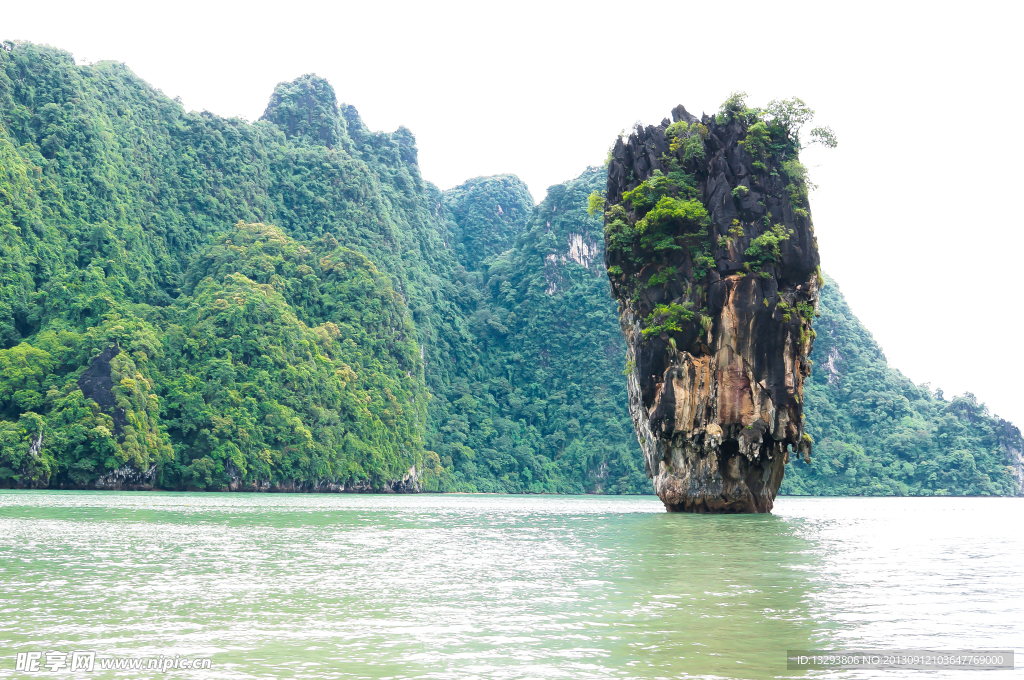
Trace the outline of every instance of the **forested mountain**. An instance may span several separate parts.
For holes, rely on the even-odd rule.
[[[479,490],[644,493],[650,492],[625,402],[624,347],[602,257],[602,222],[587,213],[587,197],[605,183],[603,168],[590,168],[576,179],[549,188],[546,199],[530,211],[532,215],[507,251],[487,256],[469,276],[476,283],[480,298],[468,322],[480,351],[480,375],[451,406],[443,431],[448,443],[439,445],[454,462],[453,488],[474,488]],[[524,186],[503,176],[477,179],[444,193],[451,215],[477,215],[484,229],[501,232],[489,225],[500,204],[505,212],[520,214],[526,208]]]
[[[436,456],[424,462],[423,435],[428,426],[428,386],[445,394],[452,368],[473,360],[472,338],[460,325],[470,306],[431,207],[440,196],[420,179],[412,135],[403,128],[389,135],[368,132],[352,107],[338,106],[329,84],[311,75],[277,87],[262,121],[253,124],[185,111],[116,62],[78,68],[68,53],[35,45],[6,43],[0,55],[0,217],[3,226],[0,306],[2,442],[0,477],[17,484],[196,487],[247,486],[271,483],[378,487],[401,482],[412,467],[435,469]]]
[[[534,212],[534,200],[526,185],[514,175],[473,178],[459,186],[446,191],[442,195],[442,204],[452,227],[450,246],[454,251],[459,262],[468,270],[477,270],[485,258],[502,253],[513,248],[516,239],[525,229]]]
[[[389,134],[367,131],[354,108],[337,103],[331,85],[311,74],[277,86],[263,117],[255,123],[186,111],[118,63],[76,66],[70,55],[54,48],[7,42],[0,51],[0,486],[207,489],[396,489],[637,493],[650,491],[626,406],[623,343],[603,261],[602,220],[587,214],[587,196],[606,183],[602,167],[553,188],[537,207],[525,186],[513,175],[475,179],[443,193],[420,177],[413,134],[403,128]],[[784,493],[1008,493],[1013,488],[1007,467],[1023,447],[1015,427],[991,417],[970,397],[944,402],[893,372],[832,285],[825,288],[807,400],[808,429],[819,443],[809,468],[791,463]]]
[[[30,44],[5,43],[0,55],[0,264],[0,366],[0,480],[6,485],[197,488],[408,488],[519,491],[643,490],[644,480],[631,456],[632,434],[615,407],[620,350],[606,294],[590,307],[571,302],[579,285],[596,294],[608,284],[593,250],[601,228],[584,214],[590,179],[546,203],[551,215],[541,222],[524,185],[515,177],[480,178],[443,194],[420,178],[411,132],[370,133],[352,107],[337,104],[331,85],[312,75],[278,86],[258,123],[187,112],[117,63],[77,66],[67,52]],[[603,342],[601,355],[580,363],[566,353],[570,343],[590,334]],[[527,308],[541,296],[544,312],[531,318]],[[547,278],[559,281],[563,291],[551,298]]]
[[[947,400],[940,389],[933,393],[928,385],[916,386],[897,370],[890,368],[876,341],[851,312],[836,282],[826,276],[815,326],[814,369],[806,384],[805,415],[808,429],[815,441],[814,455],[809,465],[793,457],[783,483],[782,493],[822,495],[1021,495],[1024,485],[1024,442],[1017,427],[990,413],[971,393]]]

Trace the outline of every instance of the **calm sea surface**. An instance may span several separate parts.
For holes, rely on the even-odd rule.
[[[128,656],[212,656],[212,671],[122,672],[120,677],[271,678],[738,678],[823,677],[823,672],[786,672],[786,649],[845,648],[1017,649],[1017,670],[984,673],[994,680],[1024,675],[1024,499],[780,499],[769,516],[668,515],[654,497],[588,497],[437,495],[404,496],[0,491],[0,677],[30,677],[14,671],[16,651],[81,650]],[[975,677],[972,672],[833,672],[827,677]]]

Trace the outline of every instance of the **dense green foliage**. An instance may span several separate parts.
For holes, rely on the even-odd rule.
[[[164,466],[164,474],[200,486],[212,485],[211,469],[218,473],[231,461],[230,475],[247,479],[331,480],[344,483],[377,475],[388,479],[401,478],[411,464],[406,453],[416,449],[425,417],[426,395],[421,381],[410,377],[421,372],[418,350],[403,304],[386,279],[366,257],[341,246],[321,259],[271,226],[239,224],[234,233],[220,237],[187,273],[185,291],[161,317],[164,322],[166,412],[164,418],[177,451],[176,462]]]
[[[403,476],[413,464],[436,470],[423,446],[428,406],[424,360],[440,365],[472,353],[468,332],[456,327],[462,315],[453,266],[427,202],[431,189],[419,178],[413,137],[404,129],[388,135],[367,132],[352,107],[338,107],[329,84],[311,75],[277,87],[263,121],[254,124],[184,111],[117,63],[77,67],[69,55],[53,48],[7,43],[0,53],[0,317],[1,362],[14,367],[3,374],[3,449],[0,453],[0,483],[84,484],[128,467],[154,471],[160,485],[217,488],[231,482],[361,482],[373,487]],[[101,371],[99,391],[78,384],[93,363],[113,346],[119,353]]]
[[[77,67],[68,53],[37,45],[5,43],[0,53],[0,486],[86,486],[146,481],[167,488],[223,488],[230,485],[379,488],[405,477],[413,465],[427,490],[650,493],[626,405],[622,339],[608,281],[602,250],[602,168],[552,188],[539,206],[515,176],[480,177],[444,193],[420,179],[414,138],[404,127],[389,135],[367,131],[354,108],[338,104],[329,83],[310,75],[277,86],[263,119],[254,123],[186,111],[116,62]],[[815,355],[818,368],[808,386],[807,416],[818,454],[809,467],[794,463],[783,490],[795,493],[1007,493],[1006,455],[1016,428],[988,416],[970,396],[945,403],[892,372],[833,287],[826,288]],[[688,248],[700,267],[705,224],[688,175],[677,169],[640,187],[630,200],[644,206],[643,223],[622,221],[621,248]],[[690,159],[704,153],[702,125],[676,125],[672,143]],[[651,316],[652,326],[698,320],[699,307],[676,307]],[[751,260],[770,259],[784,233],[768,233]],[[832,347],[841,353],[841,380],[829,382],[823,368]],[[801,205],[807,205],[803,168],[785,169]],[[772,113],[774,144],[797,107]],[[666,226],[682,222],[693,238],[665,241]]]
[[[992,415],[971,393],[947,401],[939,390],[933,394],[927,385],[917,386],[889,365],[873,337],[852,314],[835,282],[828,278],[822,293],[814,352],[815,369],[805,385],[805,416],[808,430],[815,439],[814,455],[809,465],[792,458],[781,490],[782,494],[847,495],[1013,495],[1015,491],[1010,450],[1024,451],[1020,433],[1012,424]]]
[[[451,404],[444,433],[448,442],[436,448],[455,465],[452,488],[572,492],[651,493],[629,417],[622,366],[625,349],[603,264],[601,219],[587,212],[588,196],[605,184],[605,173],[593,167],[574,180],[551,187],[510,250],[484,259],[473,277],[479,284],[480,297],[469,323],[481,349],[480,378],[465,384],[463,395]],[[505,177],[472,180],[478,191],[494,200],[508,184]],[[472,209],[459,201],[473,198],[462,186],[448,192],[448,205],[467,213]],[[514,194],[503,199],[514,206]]]
[[[311,75],[277,86],[263,119],[254,123],[186,111],[116,63],[77,67],[68,53],[29,44],[6,44],[0,56],[0,360],[5,369],[0,387],[0,484],[88,485],[100,479],[153,471],[152,481],[169,488],[282,483],[381,486],[417,465],[426,489],[521,491],[647,490],[622,402],[621,345],[602,267],[543,259],[567,251],[569,234],[584,235],[598,264],[596,223],[580,206],[603,178],[598,170],[551,195],[542,221],[524,184],[510,176],[478,179],[443,194],[421,180],[411,133],[371,134],[351,107],[337,104],[329,84]],[[584,362],[573,358],[572,349],[593,349]],[[544,276],[557,278],[562,288],[552,292]]]
[[[477,270],[485,258],[502,253],[512,248],[516,238],[524,229],[534,210],[534,201],[526,185],[514,175],[499,175],[472,179],[443,193],[443,205],[455,227],[451,242],[460,263],[468,270]]]

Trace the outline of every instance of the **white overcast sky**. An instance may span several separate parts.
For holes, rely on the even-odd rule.
[[[927,382],[951,395],[971,390],[995,412],[1024,426],[1022,323],[1016,285],[1024,268],[1024,236],[1019,169],[1024,163],[1020,2],[642,2],[324,2],[184,2],[11,2],[0,13],[0,38],[48,43],[71,51],[79,61],[120,60],[164,93],[182,98],[186,108],[257,119],[275,84],[312,71],[330,80],[342,101],[355,105],[370,128],[390,131],[403,124],[417,134],[423,176],[444,189],[481,174],[516,173],[540,201],[548,187],[601,162],[616,133],[638,121],[657,123],[679,102],[696,114],[714,111],[732,90],[746,91],[755,106],[776,97],[801,96],[837,134],[840,148],[804,153],[819,189],[811,197],[823,268],[839,282],[854,311],[879,340],[892,364],[918,383]]]

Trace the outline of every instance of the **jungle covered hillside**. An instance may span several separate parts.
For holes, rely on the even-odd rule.
[[[569,233],[582,224],[593,249],[601,227],[585,217],[585,201],[599,172],[548,198],[549,218],[540,222],[527,188],[515,177],[484,178],[443,194],[421,179],[411,132],[370,133],[353,107],[338,103],[328,82],[311,75],[277,87],[261,120],[254,123],[184,110],[116,62],[77,67],[69,53],[40,45],[6,43],[0,53],[0,264],[0,482],[6,485],[123,488],[293,488],[529,491],[645,490],[626,417],[617,415],[621,350],[598,257],[563,257],[544,274],[543,257],[570,249]],[[569,355],[570,344],[584,336],[601,338],[602,354],[580,363]],[[590,272],[580,280],[590,304],[576,304],[573,266]],[[557,276],[564,290],[551,297],[546,277]]]
[[[817,334],[812,359],[815,366],[805,385],[805,413],[807,428],[815,440],[814,454],[809,465],[794,458],[788,467],[780,493],[819,495],[1016,495],[1024,490],[1024,442],[1017,426],[993,414],[970,393],[948,399],[940,389],[933,390],[929,385],[916,385],[888,364],[881,348],[849,308],[837,283],[826,275],[815,326]]]

